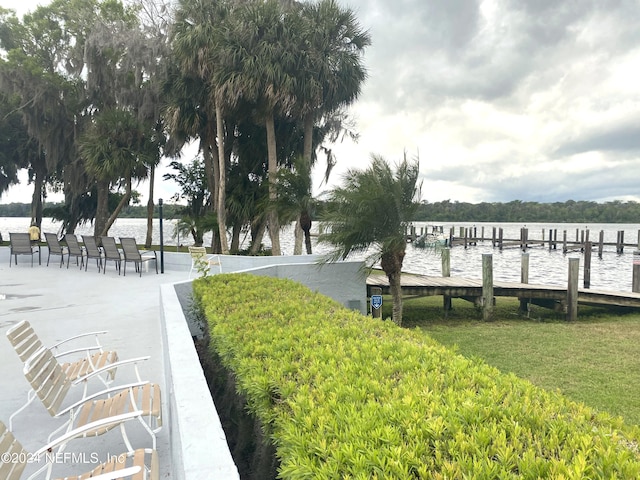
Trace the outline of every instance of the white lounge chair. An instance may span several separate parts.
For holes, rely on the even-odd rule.
[[[191,258],[191,267],[188,278],[191,279],[194,272],[200,272],[204,269],[208,272],[212,266],[218,266],[219,273],[222,273],[222,266],[220,256],[215,254],[207,256],[206,247],[190,246],[188,248]]]
[[[80,428],[71,431],[54,440],[41,448],[33,454],[29,454],[6,426],[0,422],[0,476],[4,480],[20,480],[28,462],[42,464],[40,468],[29,476],[27,480],[38,478],[44,473],[44,478],[48,480],[52,478],[56,456],[64,451],[71,440],[88,436],[89,432],[123,424],[138,417],[141,413],[136,411],[127,414],[111,417],[95,422],[87,424]],[[93,480],[112,480],[129,478],[144,480],[159,480],[159,466],[158,457],[155,449],[138,449],[125,452],[119,456],[111,455],[110,460],[101,464],[90,472],[79,476],[65,477],[65,480],[77,480],[89,478]]]
[[[57,343],[49,348],[45,347],[28,321],[21,321],[6,332],[7,338],[22,361],[26,364],[32,356],[42,349],[47,349],[50,362],[58,364],[67,381],[72,385],[83,384],[83,397],[87,396],[90,377],[98,379],[105,387],[109,387],[115,378],[117,367],[123,365],[133,365],[137,380],[141,381],[137,364],[149,358],[148,356],[119,361],[117,353],[113,351],[105,351],[100,344],[98,336],[107,332],[99,331],[86,333],[74,336]],[[28,393],[26,403],[10,416],[9,429],[13,428],[13,419],[29,405],[35,398],[36,392],[33,390]],[[62,351],[68,345],[93,336],[93,344]],[[57,360],[72,355],[77,356],[69,361],[61,363]]]
[[[43,347],[26,361],[24,367],[24,374],[36,394],[52,417],[67,419],[62,426],[54,431],[49,438],[65,427],[69,431],[110,416],[119,415],[139,411],[143,413],[137,417],[139,422],[152,438],[154,450],[156,445],[156,434],[162,427],[161,395],[159,386],[148,382],[143,382],[138,378],[138,382],[109,388],[90,395],[83,394],[82,398],[76,402],[63,408],[61,404],[65,401],[68,392],[75,382],[70,381],[49,349]],[[133,450],[122,423],[121,425],[122,438],[129,451]],[[106,428],[92,430],[90,435],[100,435],[111,429]],[[99,372],[95,372],[80,380],[85,382]]]

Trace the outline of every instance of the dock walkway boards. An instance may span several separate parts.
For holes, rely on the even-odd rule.
[[[482,280],[459,277],[440,277],[409,274],[403,274],[401,280],[402,292],[406,295],[429,296],[441,295],[445,296],[467,298],[478,298],[482,296]],[[567,299],[567,288],[559,285],[546,285],[526,284],[515,282],[494,281],[494,297],[514,297],[528,299],[552,300],[561,302]],[[585,305],[594,305],[636,307],[640,308],[640,293],[598,290],[579,288],[578,293],[578,303]],[[383,294],[390,294],[388,278],[384,275],[375,274],[367,277],[367,295],[370,296],[372,287],[377,287],[382,289]]]

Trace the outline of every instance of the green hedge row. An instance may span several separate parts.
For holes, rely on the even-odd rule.
[[[238,391],[247,398],[249,411],[258,417],[276,446],[281,478],[387,478],[464,479],[549,478],[562,479],[640,478],[639,431],[617,419],[570,401],[558,393],[545,391],[512,375],[506,375],[479,361],[469,360],[441,346],[421,332],[398,328],[391,322],[377,321],[346,309],[335,302],[292,281],[238,274],[207,277],[194,282],[194,291],[206,314],[210,331],[210,345],[236,377]]]

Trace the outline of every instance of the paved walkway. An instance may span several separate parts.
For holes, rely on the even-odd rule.
[[[46,267],[46,248],[43,248],[43,264],[38,266],[37,255],[32,269],[29,257],[18,256],[18,265],[9,266],[9,247],[0,247],[0,419],[7,424],[11,413],[24,403],[29,386],[22,372],[22,364],[6,338],[6,331],[13,325],[24,319],[30,322],[45,344],[49,345],[81,332],[100,330],[109,330],[102,338],[103,347],[117,351],[120,359],[148,355],[152,358],[141,365],[142,378],[161,385],[164,404],[168,393],[164,386],[161,337],[159,318],[159,284],[186,280],[188,271],[170,271],[157,275],[152,268],[138,277],[130,263],[126,277],[118,274],[111,262],[105,274],[98,273],[95,263],[91,263],[86,272],[74,266],[59,268],[59,257],[52,258],[52,263]],[[110,455],[116,455],[124,450],[119,430],[115,430],[101,437],[74,441],[69,446],[69,452],[89,452],[90,456],[61,459],[54,472],[64,474],[90,470],[96,459],[103,461]],[[14,434],[30,453],[45,444],[48,434],[61,422],[50,416],[37,399],[15,419]],[[158,448],[162,479],[169,478],[168,430],[166,421],[165,426],[158,435]],[[131,437],[136,448],[150,446],[150,438],[138,425],[130,424]],[[133,372],[122,367],[118,372],[116,383],[134,382]]]

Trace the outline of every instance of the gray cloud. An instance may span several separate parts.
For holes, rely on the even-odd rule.
[[[439,157],[424,164],[425,181],[441,187],[443,198],[456,199],[456,192],[475,192],[478,201],[598,199],[633,196],[640,198],[637,179],[640,163],[640,84],[633,80],[640,66],[640,31],[637,27],[640,5],[637,0],[545,0],[447,1],[399,0],[395,2],[350,0],[347,4],[356,10],[363,26],[370,29],[373,43],[365,58],[370,74],[361,101],[381,113],[377,124],[388,125],[390,118],[409,119],[395,152],[378,152],[391,155],[411,146],[411,135],[415,135],[415,145],[423,158]],[[368,153],[382,147],[373,144],[358,147]],[[385,142],[385,149],[396,140],[392,138]],[[369,127],[377,122],[367,117]]]
[[[623,124],[617,125],[611,125],[605,124],[582,135],[580,137],[568,142],[557,150],[557,155],[569,155],[594,151],[617,152],[640,152],[640,118],[630,118],[625,120]]]
[[[473,201],[506,202],[516,199],[526,201],[549,202],[571,200],[592,200],[601,201],[613,198],[620,198],[639,195],[637,172],[640,167],[640,160],[636,160],[604,167],[572,172],[559,170],[521,172],[520,174],[504,173],[502,162],[495,162],[483,170],[478,167],[446,168],[425,176],[425,180],[448,182],[455,187],[472,187],[484,193]]]

